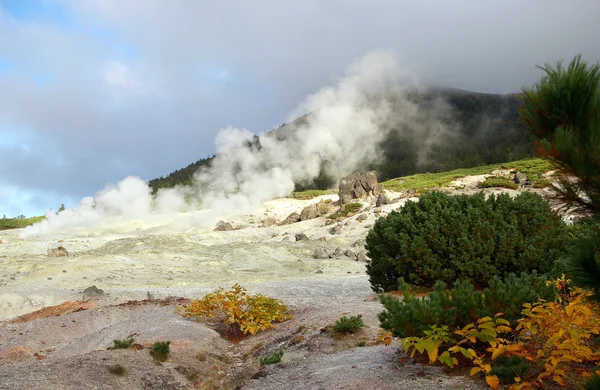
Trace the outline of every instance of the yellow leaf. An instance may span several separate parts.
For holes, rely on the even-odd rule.
[[[492,369],[491,365],[490,364],[486,364],[483,366],[483,370],[487,373],[490,373]]]
[[[566,386],[566,384],[564,380],[561,376],[555,375],[553,375],[552,380],[559,384],[563,386]]]
[[[494,318],[501,316],[505,315],[503,314],[505,313],[498,313],[496,314],[495,314]]]
[[[491,359],[494,360],[500,355],[504,352],[505,349],[502,347],[496,349],[495,350],[494,348]]]
[[[493,376],[486,376],[485,381],[486,379],[487,384],[494,390],[498,390],[498,388],[500,383],[499,378],[495,375],[491,375]]]
[[[470,371],[469,375],[472,376],[473,376],[478,373],[482,371],[482,368],[480,367],[473,367]]]
[[[488,322],[492,321],[492,318],[490,317],[484,317],[480,319],[477,322],[477,324],[480,324],[484,322]]]

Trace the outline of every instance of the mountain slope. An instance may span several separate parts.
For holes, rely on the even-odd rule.
[[[424,125],[421,129],[417,122],[409,132],[404,129],[390,129],[380,147],[382,157],[378,163],[370,163],[364,168],[376,170],[381,180],[425,172],[441,172],[449,170],[516,160],[534,156],[533,139],[519,123],[518,108],[521,102],[516,94],[503,95],[478,93],[449,88],[437,88],[410,94],[408,98],[428,115],[434,115],[448,126],[445,134],[437,136]],[[214,156],[199,160],[166,176],[150,180],[149,184],[153,191],[178,185],[190,185],[194,174],[199,168],[209,166]],[[267,133],[281,141],[301,128],[310,118],[310,113]],[[312,188],[324,189],[336,184],[323,171],[312,183],[297,183],[297,191]],[[425,154],[423,145],[424,139],[432,140],[436,142],[427,142],[427,149]],[[398,108],[398,116],[403,114]]]

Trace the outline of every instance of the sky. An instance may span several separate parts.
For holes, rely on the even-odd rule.
[[[258,133],[280,126],[306,96],[339,79],[349,63],[375,49],[392,50],[422,85],[451,87],[490,93],[511,93],[535,82],[543,73],[534,66],[562,59],[568,60],[580,52],[588,62],[599,62],[600,0],[305,0],[301,1],[261,0],[0,0],[0,216],[39,215],[64,203],[68,208],[110,183],[134,175],[147,180],[167,174],[215,152],[214,137],[220,129],[232,126]]]

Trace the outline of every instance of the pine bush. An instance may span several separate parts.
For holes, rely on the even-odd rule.
[[[534,302],[539,298],[549,301],[556,299],[556,290],[553,284],[547,284],[545,276],[523,274],[519,277],[509,273],[504,281],[497,277],[493,278],[488,287],[481,291],[476,290],[471,282],[457,281],[452,290],[446,289],[445,282],[438,282],[427,297],[417,297],[410,286],[401,280],[402,299],[386,294],[381,294],[380,299],[385,309],[378,317],[382,328],[393,332],[396,337],[424,336],[423,331],[427,330],[431,325],[446,326],[453,331],[486,316],[493,316],[497,313],[504,313],[503,317],[513,325],[520,316],[523,304]]]
[[[548,273],[556,260],[563,256],[568,236],[566,224],[549,208],[548,202],[535,193],[525,192],[513,198],[506,194],[492,195],[486,200],[483,194],[451,196],[436,191],[421,196],[419,202],[407,202],[400,212],[393,211],[385,218],[380,218],[368,234],[366,240],[366,248],[371,261],[366,267],[373,290],[377,292],[397,290],[399,277],[413,285],[431,287],[439,280],[451,285],[458,279],[467,280],[485,285],[495,276],[503,277],[509,273],[533,272]]]

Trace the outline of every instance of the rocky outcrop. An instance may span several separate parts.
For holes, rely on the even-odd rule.
[[[300,220],[302,221],[316,218],[327,215],[331,209],[331,202],[329,201],[322,200],[317,203],[310,204],[303,209],[300,214]]]
[[[295,235],[295,240],[298,241],[307,241],[309,240],[308,236],[305,235],[307,234],[301,233]]]
[[[83,300],[85,301],[89,299],[96,299],[104,297],[105,294],[103,290],[98,288],[94,285],[94,286],[87,287],[83,292]]]
[[[516,172],[513,178],[514,183],[517,184],[522,185],[526,183],[527,181],[527,175],[523,173],[519,172]]]
[[[276,219],[274,218],[266,218],[261,222],[260,227],[267,227],[276,226],[278,223]]]
[[[58,246],[57,248],[48,249],[47,254],[48,257],[68,257],[68,252],[65,247],[62,246]]]
[[[279,223],[280,226],[295,223],[300,221],[300,214],[294,212],[289,215],[284,220]]]
[[[374,171],[366,173],[354,173],[345,178],[341,179],[339,186],[339,192],[338,192],[340,203],[345,204],[349,203],[354,199],[360,199],[369,196],[376,196],[382,193],[382,186],[378,183],[376,175]]]
[[[382,191],[378,196],[376,203],[376,207],[380,207],[391,203],[389,199],[384,191]]]
[[[234,230],[234,228],[232,224],[228,222],[221,221],[217,222],[215,229],[213,230],[216,231],[230,231]]]

